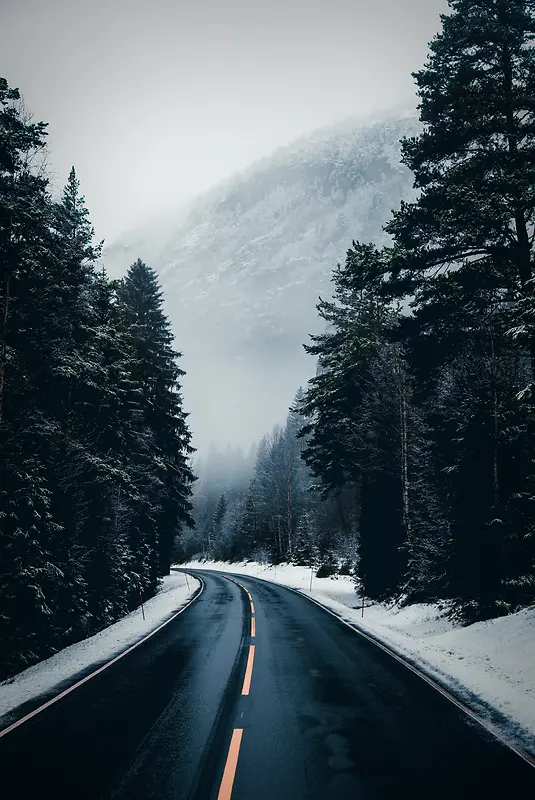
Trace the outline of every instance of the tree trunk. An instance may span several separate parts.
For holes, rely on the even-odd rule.
[[[2,320],[0,356],[0,425],[3,420],[4,408],[5,386],[5,377],[7,365],[7,331],[9,310],[10,290],[10,281],[9,276],[5,279],[1,318]]]
[[[291,556],[292,548],[292,514],[293,492],[292,472],[290,471],[288,475],[287,488],[287,530],[288,548],[288,552]]]
[[[408,453],[408,435],[407,412],[407,405],[405,391],[405,383],[402,375],[400,375],[400,428],[401,450],[401,477],[402,489],[403,511],[403,520],[407,535],[408,541],[411,536],[411,524],[410,509],[409,486]]]
[[[497,376],[497,365],[494,344],[494,338],[491,336],[492,372],[492,397],[493,419],[493,492],[494,506],[497,507],[499,500],[499,481],[498,458],[498,435],[499,431],[498,420],[498,411]]]
[[[524,209],[526,198],[514,196],[514,226],[516,237],[516,252],[514,256],[516,264],[517,272],[521,287],[521,293],[523,297],[532,296],[533,288],[530,282],[532,278],[531,245]],[[515,118],[513,96],[513,67],[511,55],[505,44],[502,50],[502,67],[504,75],[503,91],[506,104],[506,120],[508,151],[512,162],[517,158],[518,152],[519,133],[517,120]],[[535,339],[530,337],[529,347],[531,362],[532,378],[535,374]]]

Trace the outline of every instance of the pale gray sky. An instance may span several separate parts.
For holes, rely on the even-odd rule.
[[[447,9],[446,0],[187,0],[0,0],[0,28],[3,40],[0,74],[20,89],[36,118],[49,122],[50,164],[60,184],[65,181],[72,163],[77,169],[98,236],[110,241],[145,218],[166,211],[296,137],[337,120],[385,109],[415,97],[411,73],[425,62],[428,42],[439,28],[438,14]]]

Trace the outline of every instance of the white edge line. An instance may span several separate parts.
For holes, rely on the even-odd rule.
[[[202,593],[205,587],[205,584],[201,577],[194,576],[201,584],[200,589],[197,590],[195,594],[179,611],[140,640],[112,659],[88,675],[65,690],[12,724],[0,731],[0,738],[6,735],[40,713],[90,680],[127,655],[148,640],[186,610]]]
[[[492,724],[487,722],[451,693],[417,667],[377,639],[360,629],[356,623],[350,623],[314,598],[300,590],[272,581],[267,581],[255,576],[247,576],[268,584],[272,583],[287,589],[312,602],[359,635],[366,639],[396,660],[423,680],[497,739],[505,746],[531,766],[535,768],[535,757],[511,740]]]

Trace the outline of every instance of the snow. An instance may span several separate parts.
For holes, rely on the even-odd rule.
[[[535,608],[531,607],[514,614],[463,627],[448,618],[446,604],[415,604],[403,607],[392,604],[365,604],[364,617],[361,616],[361,601],[353,581],[348,575],[334,578],[313,578],[310,592],[311,568],[284,564],[276,567],[253,563],[190,562],[187,567],[218,570],[254,576],[296,589],[320,602],[348,622],[375,637],[443,686],[470,707],[488,723],[499,729],[501,733],[530,752],[535,752]]]
[[[12,720],[5,717],[23,704],[57,692],[81,677],[81,673],[87,673],[97,668],[137,642],[169,618],[187,603],[200,584],[198,580],[182,573],[174,572],[164,578],[158,593],[144,604],[145,622],[140,609],[132,612],[121,620],[88,638],[65,648],[46,660],[40,662],[9,679],[0,683],[0,722],[2,727]]]

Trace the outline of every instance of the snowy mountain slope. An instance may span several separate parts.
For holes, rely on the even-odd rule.
[[[295,391],[314,372],[314,365],[301,346],[319,326],[315,305],[319,296],[330,296],[330,274],[354,239],[379,243],[387,241],[382,227],[401,200],[413,197],[412,176],[399,160],[399,138],[418,132],[419,122],[409,116],[360,127],[351,121],[314,134],[278,151],[190,204],[176,221],[162,220],[147,230],[124,236],[105,250],[105,261],[112,275],[121,273],[139,256],[152,265],[159,273],[188,376],[185,382],[185,404],[191,411],[197,446],[204,448],[212,440],[221,445],[229,440],[246,446],[284,416]]]

